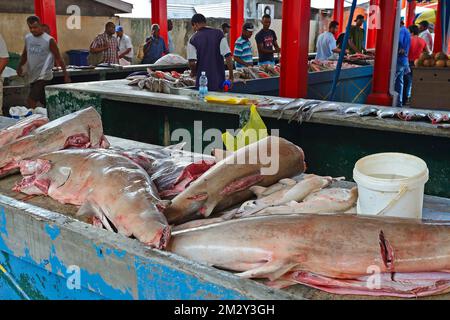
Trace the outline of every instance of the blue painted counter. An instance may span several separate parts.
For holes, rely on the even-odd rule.
[[[373,66],[363,66],[349,69],[343,69],[337,86],[336,97],[336,101],[352,103],[365,103],[366,99],[372,88],[372,84]],[[243,82],[236,83],[233,88],[232,92],[247,94],[254,94],[272,96],[279,96],[279,77],[274,78],[250,80]],[[309,73],[308,91],[308,99],[327,100],[332,86],[334,71],[317,72]]]

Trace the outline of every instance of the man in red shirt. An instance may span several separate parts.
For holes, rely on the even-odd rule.
[[[405,75],[404,78],[405,89],[403,92],[403,101],[407,101],[411,97],[412,81],[412,69],[414,65],[415,60],[419,59],[421,54],[424,52],[428,52],[427,45],[425,40],[419,36],[419,29],[417,25],[412,25],[408,28],[411,34],[411,44],[408,56],[409,63],[411,70],[411,72]]]

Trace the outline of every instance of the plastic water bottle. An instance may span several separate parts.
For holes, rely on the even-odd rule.
[[[201,74],[201,76],[199,80],[199,99],[202,100],[203,100],[208,93],[208,80],[206,74],[206,72],[202,71]]]

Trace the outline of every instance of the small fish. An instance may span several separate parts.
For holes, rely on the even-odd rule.
[[[131,81],[136,80],[142,80],[147,78],[149,76],[147,75],[131,75],[133,76],[128,76],[126,79]]]
[[[361,106],[349,106],[351,107],[344,108],[341,112],[341,113],[346,114],[350,114],[357,113],[361,108]]]
[[[371,106],[367,106],[362,108],[356,113],[356,114],[361,117],[375,115],[378,113],[379,109],[375,107]]]
[[[280,120],[284,114],[285,111],[290,110],[297,109],[301,107],[306,103],[308,102],[308,100],[302,99],[296,99],[282,106],[281,112],[278,118],[278,120]]]
[[[153,80],[155,79],[151,78],[147,78],[149,79],[146,79],[145,84],[145,88],[150,89],[148,90],[152,90],[153,84]]]
[[[132,79],[134,80],[130,80],[130,83],[129,81],[128,85],[133,86],[138,84],[142,79]]]
[[[270,109],[275,110],[280,110],[286,105],[291,102],[291,100],[283,99],[279,99],[263,98],[258,104],[259,107],[266,107],[271,106],[272,108]]]
[[[377,118],[381,119],[386,118],[392,118],[396,116],[398,112],[396,109],[392,109],[382,108],[383,109],[379,109],[377,113]]]
[[[306,112],[305,117],[305,121],[309,121],[314,113],[322,112],[339,111],[343,109],[343,106],[340,104],[332,102],[323,102],[311,108],[310,109],[310,110]]]
[[[297,110],[291,117],[288,122],[289,123],[293,121],[295,118],[300,124],[303,122],[305,113],[309,111],[312,108],[316,106],[322,102],[320,101],[315,100],[311,100],[306,102],[301,106],[297,109]]]
[[[147,79],[141,79],[143,80],[139,80],[138,84],[137,82],[139,88],[142,89],[144,89],[145,85],[147,81]]]
[[[431,112],[427,115],[430,120],[431,120],[432,124],[437,124],[443,122],[449,121],[449,115],[444,113],[436,112]]]
[[[414,121],[419,120],[428,119],[428,116],[426,112],[413,110],[404,110],[401,112],[397,114],[398,118],[405,121]]]

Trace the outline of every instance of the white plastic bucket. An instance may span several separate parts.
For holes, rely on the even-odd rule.
[[[429,178],[429,172],[426,163],[421,159],[412,155],[397,153],[381,153],[368,156],[361,159],[356,163],[353,173],[353,177],[358,186],[358,191],[359,195],[357,205],[357,213],[365,215],[393,216],[400,217],[421,219],[422,215],[424,191],[424,187]]]

